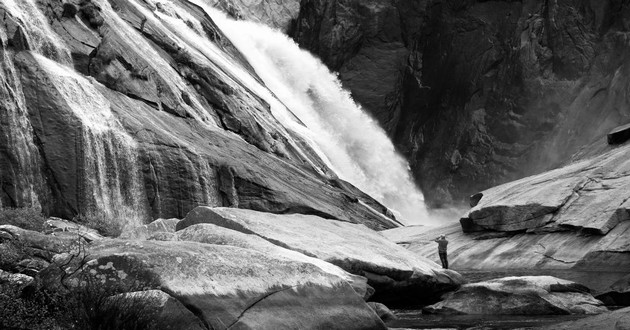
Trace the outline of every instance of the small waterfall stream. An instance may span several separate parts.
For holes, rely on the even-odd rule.
[[[100,216],[110,219],[120,221],[126,225],[133,227],[141,224],[146,217],[143,205],[144,201],[144,189],[142,184],[136,143],[127,133],[111,112],[110,102],[94,87],[93,83],[71,69],[40,55],[36,55],[37,62],[55,86],[58,93],[66,102],[73,114],[81,123],[81,148],[78,154],[80,167],[79,175],[80,213],[89,216]]]

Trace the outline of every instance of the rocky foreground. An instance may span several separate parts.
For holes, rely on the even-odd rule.
[[[441,269],[437,264],[411,253],[364,226],[305,215],[279,215],[239,209],[198,207],[182,220],[161,220],[142,226],[118,239],[104,238],[83,227],[61,220],[48,220],[47,225],[58,229],[46,234],[26,230],[10,225],[0,226],[2,256],[0,265],[4,271],[3,284],[19,288],[18,296],[30,290],[71,288],[94,280],[100,286],[129,288],[141,282],[141,289],[128,294],[137,299],[149,299],[165,318],[189,329],[206,329],[245,328],[268,329],[289,328],[384,329],[385,325],[378,315],[388,315],[382,305],[365,303],[367,299],[392,303],[437,301],[442,293],[458,288],[464,279],[455,272]]]

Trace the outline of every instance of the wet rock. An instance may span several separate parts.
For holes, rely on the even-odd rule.
[[[451,290],[463,282],[463,278],[455,272],[443,269],[433,262],[410,253],[365,226],[323,219],[318,217],[298,214],[290,215],[278,215],[241,209],[198,207],[189,213],[182,224],[206,222],[248,234],[255,234],[276,245],[320,259],[338,266],[351,273],[367,277],[368,283],[376,290],[373,299],[377,301],[397,301],[431,300],[441,292]]]
[[[322,271],[314,265],[278,257],[239,247],[191,242],[124,241],[108,240],[97,242],[90,250],[89,270],[94,270],[97,279],[102,279],[107,286],[111,277],[118,284],[128,281],[139,281],[150,288],[160,288],[195,313],[207,327],[223,329],[231,326],[269,329],[288,326],[293,328],[386,329],[381,320],[343,279]]]
[[[588,292],[584,292],[580,286],[574,283],[548,276],[531,276],[527,277],[510,277],[464,285],[456,291],[445,295],[443,301],[427,307],[422,311],[435,314],[464,314],[487,315],[544,315],[583,314],[599,314],[607,311],[602,302],[592,297]]]

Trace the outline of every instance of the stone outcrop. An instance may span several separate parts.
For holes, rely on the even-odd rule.
[[[181,218],[198,205],[240,207],[268,212],[317,214],[326,218],[365,224],[374,229],[394,228],[398,222],[388,220],[387,209],[350,185],[342,184],[325,163],[301,136],[285,128],[271,113],[269,104],[220,64],[219,56],[255,81],[261,82],[245,59],[200,6],[214,1],[103,1],[27,1],[1,8],[2,95],[6,133],[0,141],[2,186],[0,200],[2,206],[40,206],[46,214],[70,219],[77,215],[101,215],[128,228],[134,228],[157,218]],[[286,25],[296,11],[296,1],[234,3],[237,8],[251,10],[242,17],[255,16],[275,26]],[[209,48],[198,47],[196,39]],[[219,54],[210,53],[214,46]],[[275,15],[277,8],[286,8]]]
[[[107,240],[98,242],[90,247],[88,267],[95,272],[96,279],[103,279],[103,285],[118,285],[129,282],[139,281],[149,288],[159,289],[176,299],[195,315],[208,328],[223,329],[233,327],[253,327],[263,329],[275,329],[279,327],[302,328],[367,329],[385,329],[384,324],[376,314],[352,288],[348,283],[341,278],[326,272],[314,265],[229,245],[206,244],[194,242],[168,242]]]
[[[483,192],[483,199],[465,215],[461,221],[465,231],[484,230],[511,231],[545,231],[577,229],[604,235],[625,221],[630,220],[630,180],[628,176],[630,165],[628,158],[630,146],[625,145],[593,158],[584,160],[562,168],[495,187]]]
[[[439,314],[465,314],[488,315],[534,315],[599,314],[607,311],[602,302],[594,298],[588,293],[588,289],[575,283],[547,276],[534,276],[530,277],[508,277],[494,280],[463,285],[460,289],[444,296],[444,300],[438,303],[424,308],[424,312]]]
[[[618,1],[577,2],[573,1],[507,1],[369,0],[304,0],[302,4],[293,37],[301,46],[314,52],[332,69],[338,72],[344,86],[350,89],[354,98],[370,111],[395,140],[397,146],[407,157],[429,204],[437,206],[453,203],[467,203],[466,197],[483,189],[565,164],[577,152],[597,154],[607,150],[606,135],[612,128],[630,122],[629,103],[624,93],[630,78],[627,71],[629,46],[627,42],[629,5]]]
[[[376,289],[373,300],[398,303],[413,301],[430,301],[435,299],[436,294],[456,288],[464,281],[456,272],[442,269],[433,262],[413,254],[389,241],[377,233],[364,226],[323,219],[313,215],[277,215],[241,209],[198,207],[192,211],[177,225],[177,229],[188,231],[187,226],[202,223],[208,223],[262,238],[280,247],[328,262],[354,274],[366,277],[369,285]],[[180,240],[191,234],[179,234]]]

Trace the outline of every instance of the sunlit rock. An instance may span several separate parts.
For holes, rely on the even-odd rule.
[[[191,211],[177,228],[185,228],[187,224],[210,223],[244,233],[257,235],[274,244],[334,264],[351,273],[367,277],[369,283],[376,291],[373,299],[383,301],[431,301],[438,293],[453,289],[463,282],[463,278],[455,272],[441,269],[437,264],[396,245],[379,234],[362,225],[324,219],[314,216],[296,214],[278,215],[241,209],[199,207]]]

